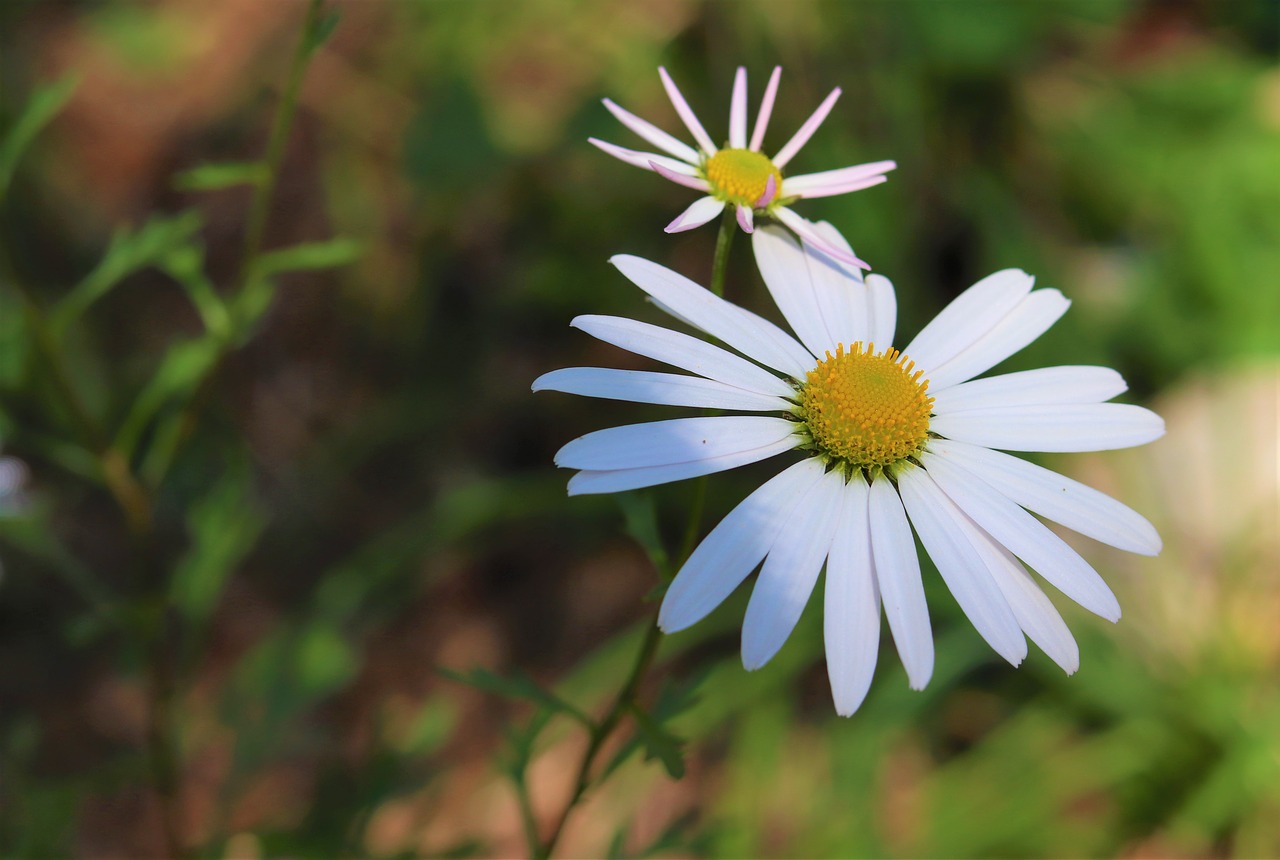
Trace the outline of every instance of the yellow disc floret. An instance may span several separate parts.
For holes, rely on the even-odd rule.
[[[799,415],[805,422],[814,448],[821,454],[850,468],[870,471],[889,468],[921,453],[927,439],[933,398],[927,395],[928,382],[907,358],[894,348],[876,355],[873,344],[864,349],[860,341],[846,351],[842,343],[810,372],[798,395]]]
[[[770,175],[774,178],[775,198],[783,185],[781,171],[765,156],[758,152],[745,149],[722,149],[705,161],[704,168],[705,177],[712,187],[713,195],[726,202],[756,207],[767,189]]]

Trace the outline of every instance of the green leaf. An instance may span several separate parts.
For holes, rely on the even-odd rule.
[[[206,163],[179,173],[173,177],[172,184],[175,189],[183,191],[201,191],[216,190],[243,185],[257,186],[265,181],[268,174],[265,166],[261,161],[245,162]]]
[[[188,528],[191,538],[191,547],[176,568],[169,588],[174,605],[188,620],[201,623],[211,615],[231,573],[255,545],[265,523],[264,513],[254,499],[248,468],[233,468],[201,499],[192,506],[188,515]]]
[[[615,495],[615,500],[623,511],[626,533],[640,544],[658,571],[666,571],[670,561],[659,531],[654,495],[647,493],[623,493]]]
[[[668,731],[651,715],[640,707],[632,707],[631,712],[636,720],[639,738],[645,750],[645,760],[657,759],[661,761],[669,776],[676,780],[682,778],[686,770],[682,751],[683,741]]]
[[[298,644],[294,666],[295,676],[302,694],[310,698],[318,698],[328,695],[343,686],[355,673],[358,663],[352,648],[335,628],[324,624],[312,624],[304,632]]]
[[[444,668],[437,668],[441,674],[453,680],[486,692],[510,698],[532,701],[552,711],[564,713],[590,728],[593,724],[590,718],[577,708],[543,687],[521,671],[507,678],[481,668],[472,669],[468,674]]]
[[[73,94],[79,83],[79,76],[73,73],[65,76],[58,81],[42,88],[34,94],[23,111],[0,139],[0,200],[4,197],[22,154],[34,139],[61,110]]]
[[[159,264],[177,249],[192,243],[202,224],[201,215],[193,209],[175,216],[155,216],[137,230],[123,229],[117,231],[99,264],[57,304],[50,314],[55,332],[61,332],[93,304],[129,276],[142,269]]]
[[[182,399],[192,394],[208,373],[214,369],[221,354],[221,344],[215,337],[204,337],[179,343],[171,347],[152,378],[134,402],[116,437],[116,446],[130,459],[144,432],[156,414],[172,401]]]
[[[160,263],[162,269],[183,287],[199,313],[207,330],[221,337],[230,334],[230,311],[205,272],[203,248],[192,244],[172,248]]]
[[[304,50],[308,53],[312,53],[326,42],[332,35],[340,21],[340,13],[336,10],[330,10],[319,18],[314,27],[308,35]]]
[[[254,264],[254,276],[263,278],[283,272],[332,268],[348,265],[359,259],[363,252],[363,244],[351,239],[340,237],[328,240],[301,244],[262,254]]]
[[[0,388],[8,388],[18,385],[25,375],[29,344],[28,330],[23,307],[18,297],[9,291],[0,291]]]

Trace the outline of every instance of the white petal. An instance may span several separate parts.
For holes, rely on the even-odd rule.
[[[1070,675],[1079,669],[1079,649],[1070,631],[1050,600],[1014,556],[966,516],[961,513],[961,526],[974,548],[984,560],[991,575],[1001,590],[1021,628],[1049,657]]]
[[[897,166],[894,161],[883,161],[867,164],[784,178],[783,196],[799,196],[805,198],[815,198],[853,192],[885,182],[887,178],[884,174]]]
[[[544,374],[533,382],[532,391],[550,390],[590,397],[674,406],[752,411],[786,411],[791,404],[777,397],[759,394],[709,379],[664,373],[603,368],[578,367],[561,369]]]
[[[752,208],[743,204],[738,204],[736,208],[736,218],[740,228],[745,232],[749,234],[754,233],[754,221]]]
[[[1000,589],[957,522],[963,515],[922,469],[910,468],[898,474],[898,488],[912,525],[959,605],[981,635],[998,653],[1016,667],[1027,654],[1026,640]]]
[[[711,196],[706,196],[698,199],[664,228],[665,232],[670,233],[681,232],[696,228],[710,221],[722,212],[725,204],[721,201]]]
[[[1064,314],[1071,303],[1058,291],[1053,289],[1042,289],[1029,294],[1005,317],[976,341],[947,362],[928,371],[928,377],[937,390],[968,380],[1014,354],[1038,338]]]
[[[921,457],[924,465],[939,486],[972,520],[1066,595],[1087,609],[1111,621],[1120,619],[1120,607],[1112,592],[1095,570],[1061,539],[1031,515],[987,484],[940,455],[927,452]]]
[[[566,444],[555,455],[555,462],[559,467],[586,470],[616,470],[642,468],[704,460],[767,446],[791,436],[798,425],[785,419],[761,416],[714,416],[675,419],[614,427],[589,433]]]
[[[802,346],[775,325],[718,297],[678,273],[652,262],[628,255],[617,255],[610,260],[627,277],[648,294],[703,330],[753,359],[797,379],[803,379],[816,362]]]
[[[859,341],[865,342],[868,334],[870,293],[866,286],[861,269],[853,265],[839,262],[820,252],[814,252],[807,246],[803,246],[819,309],[833,340],[847,346]],[[814,230],[828,244],[853,256],[852,248],[840,232],[827,221],[811,223]]]
[[[866,282],[869,292],[869,315],[867,340],[875,345],[881,353],[893,344],[896,327],[896,297],[892,283],[884,276],[872,274],[867,276]]]
[[[1042,452],[1078,452],[1117,449],[1144,444],[1164,435],[1164,422],[1159,416],[1144,408],[1126,404],[1089,404],[1048,405],[978,409],[936,416],[930,420],[930,430],[942,436],[977,445],[1006,450]]]
[[[1005,316],[1031,291],[1034,279],[1022,270],[1006,269],[988,276],[966,290],[939,313],[902,351],[919,366],[929,371],[942,365],[991,329]]]
[[[1030,462],[1005,453],[949,440],[932,439],[927,448],[979,477],[1017,504],[1079,533],[1123,550],[1153,556],[1161,551],[1162,542],[1154,526],[1140,514],[1116,500],[1088,486]]]
[[[859,478],[845,485],[840,518],[828,557],[824,602],[824,636],[828,673],[837,712],[840,716],[849,716],[859,708],[869,689],[876,666],[880,633],[880,594],[875,582],[868,517],[868,486]]]
[[[645,140],[684,162],[694,165],[700,164],[701,159],[700,153],[659,128],[620,107],[607,98],[602,101],[607,109],[621,122]]]
[[[805,199],[814,199],[840,195],[854,192],[885,183],[888,178],[882,175],[860,180],[841,183],[831,182],[824,184],[809,184],[802,190],[797,190],[791,180],[784,182],[784,196],[795,196]]]
[[[825,474],[788,513],[787,521],[770,550],[755,586],[744,619],[742,631],[742,660],[746,670],[758,669],[774,656],[789,636],[807,603],[834,537],[843,494],[844,480],[840,473]]]
[[[745,67],[739,67],[735,75],[735,79],[731,102],[729,129],[729,144],[731,148],[740,149],[747,148],[747,75]]]
[[[915,545],[907,518],[897,492],[886,478],[874,480],[869,489],[869,522],[875,573],[887,620],[912,689],[923,689],[931,678],[934,662],[934,649],[927,608]]]
[[[682,161],[653,153],[634,150],[594,138],[588,138],[589,142],[606,153],[629,164],[651,171],[655,169],[654,164],[659,165],[671,172],[692,178],[698,176],[696,168]]]
[[[720,472],[767,459],[795,448],[795,439],[786,438],[759,447],[693,461],[639,468],[608,470],[586,470],[577,472],[569,481],[567,489],[569,496],[619,492],[663,484]]]
[[[1017,372],[965,382],[936,392],[930,384],[930,393],[934,398],[934,413],[944,414],[973,409],[1009,407],[1032,405],[1102,403],[1128,389],[1120,374],[1110,368],[1091,366],[1056,366]]]
[[[820,307],[811,264],[824,264],[805,252],[789,231],[778,225],[769,225],[758,230],[753,237],[753,250],[759,271],[772,297],[786,320],[810,352],[817,356],[823,356],[826,352],[835,350],[838,339],[839,325],[829,325]],[[861,290],[861,285],[854,283],[850,285]],[[846,312],[846,320],[852,315]]]
[[[681,568],[664,597],[658,620],[659,626],[668,634],[687,628],[702,619],[730,594],[767,554],[783,525],[787,514],[823,474],[824,468],[816,459],[808,459],[791,466],[756,490],[721,521],[701,543]]]
[[[718,150],[677,87],[664,68],[660,67],[659,72],[664,88],[679,116],[707,156],[713,156]]]
[[[686,166],[688,170],[680,171],[671,169],[670,164],[680,164],[669,158],[667,166],[655,160],[650,160],[649,168],[667,180],[683,186],[706,193],[712,189],[710,183],[696,174],[693,168]],[[691,175],[689,171],[694,171]]]
[[[871,267],[858,258],[849,250],[831,242],[815,229],[815,225],[785,206],[780,206],[771,210],[770,214],[795,232],[808,245],[840,262],[866,269]]]
[[[574,319],[570,324],[600,340],[637,354],[752,392],[782,397],[793,397],[796,391],[791,385],[760,367],[719,347],[689,335],[631,319],[598,315],[583,315]]]
[[[840,88],[836,88],[827,97],[788,142],[784,146],[772,160],[775,165],[781,169],[796,155],[826,118],[841,93]]]
[[[782,67],[776,66],[773,71],[766,88],[758,114],[756,122],[748,148],[753,151],[759,152],[762,146],[763,140],[775,101]]]

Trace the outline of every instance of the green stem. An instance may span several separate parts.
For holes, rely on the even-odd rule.
[[[311,54],[315,46],[323,0],[310,0],[301,36],[293,55],[285,87],[268,136],[264,158],[265,169],[262,181],[257,184],[249,209],[240,270],[240,285],[242,289],[248,283],[261,252],[268,212],[278,180],[290,129],[296,110],[302,80]]]
[[[606,714],[591,732],[588,746],[579,764],[574,784],[574,790],[547,839],[543,842],[535,856],[539,860],[547,860],[551,855],[569,817],[592,784],[591,770],[605,742],[617,727],[625,714],[632,708],[637,706],[636,697],[642,680],[654,659],[662,633],[655,620],[648,625],[646,634],[626,682]]]
[[[726,277],[729,252],[737,227],[734,207],[727,205],[722,216],[715,250],[710,288],[715,295],[723,297]]]
[[[242,256],[236,283],[238,295],[243,295],[253,288],[256,267],[261,256],[267,218],[278,181],[290,130],[296,113],[301,84],[311,56],[316,46],[324,0],[310,0],[303,25],[302,33],[292,58],[284,90],[273,118],[263,158],[264,172],[262,180],[255,185],[247,216]],[[160,487],[179,451],[194,429],[196,417],[210,390],[211,380],[235,344],[234,321],[219,340],[217,354],[209,371],[183,405],[176,420],[178,429],[173,441],[146,475],[153,487]],[[239,306],[234,296],[229,304],[233,307]]]

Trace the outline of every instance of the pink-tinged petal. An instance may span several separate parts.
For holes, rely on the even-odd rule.
[[[779,207],[770,213],[802,238],[806,244],[837,261],[870,270],[870,265],[848,252],[831,244],[815,231],[812,224],[786,207]]]
[[[725,204],[721,201],[711,196],[699,198],[666,227],[665,232],[670,233],[681,232],[695,228],[704,224],[715,218],[722,211]]]
[[[825,119],[833,107],[841,92],[841,88],[835,88],[788,142],[772,160],[778,168],[783,168],[802,148]]]
[[[834,183],[809,187],[802,191],[792,188],[790,180],[786,181],[785,196],[796,196],[806,199],[811,199],[845,194],[866,189],[887,182],[887,177],[881,175],[862,180],[854,181],[842,184]]]
[[[841,186],[860,183],[870,180],[883,181],[883,175],[896,167],[895,161],[881,161],[820,172],[789,177],[784,182],[786,195],[799,194],[812,197],[808,192],[814,189],[832,186]]]
[[[773,70],[764,95],[750,142],[748,148],[752,151],[760,152],[762,146],[765,133],[776,97],[782,67],[778,66]]]
[[[738,149],[746,148],[747,136],[746,132],[747,96],[747,75],[745,67],[739,67],[736,72],[731,104],[729,142],[730,147]]]
[[[664,87],[676,111],[703,151],[706,156],[714,155],[718,150],[707,133],[665,69],[660,66],[659,73]]]
[[[707,181],[695,175],[690,175],[682,171],[674,170],[669,166],[656,161],[650,161],[650,168],[664,178],[675,183],[704,192],[708,192],[712,189]]]
[[[659,128],[627,111],[607,98],[602,102],[616,118],[630,129],[648,142],[681,160],[691,164],[698,164],[702,156],[695,150]]]
[[[743,231],[749,234],[754,233],[753,215],[753,211],[750,207],[740,204],[736,208],[736,215],[738,224]]]
[[[771,173],[766,180],[766,186],[764,191],[758,200],[754,204],[756,208],[763,208],[768,206],[777,194],[778,186],[775,176]]]
[[[667,172],[693,178],[697,178],[697,168],[678,160],[657,154],[629,149],[590,137],[589,142],[604,152],[631,165],[647,170],[661,172],[664,168]]]

